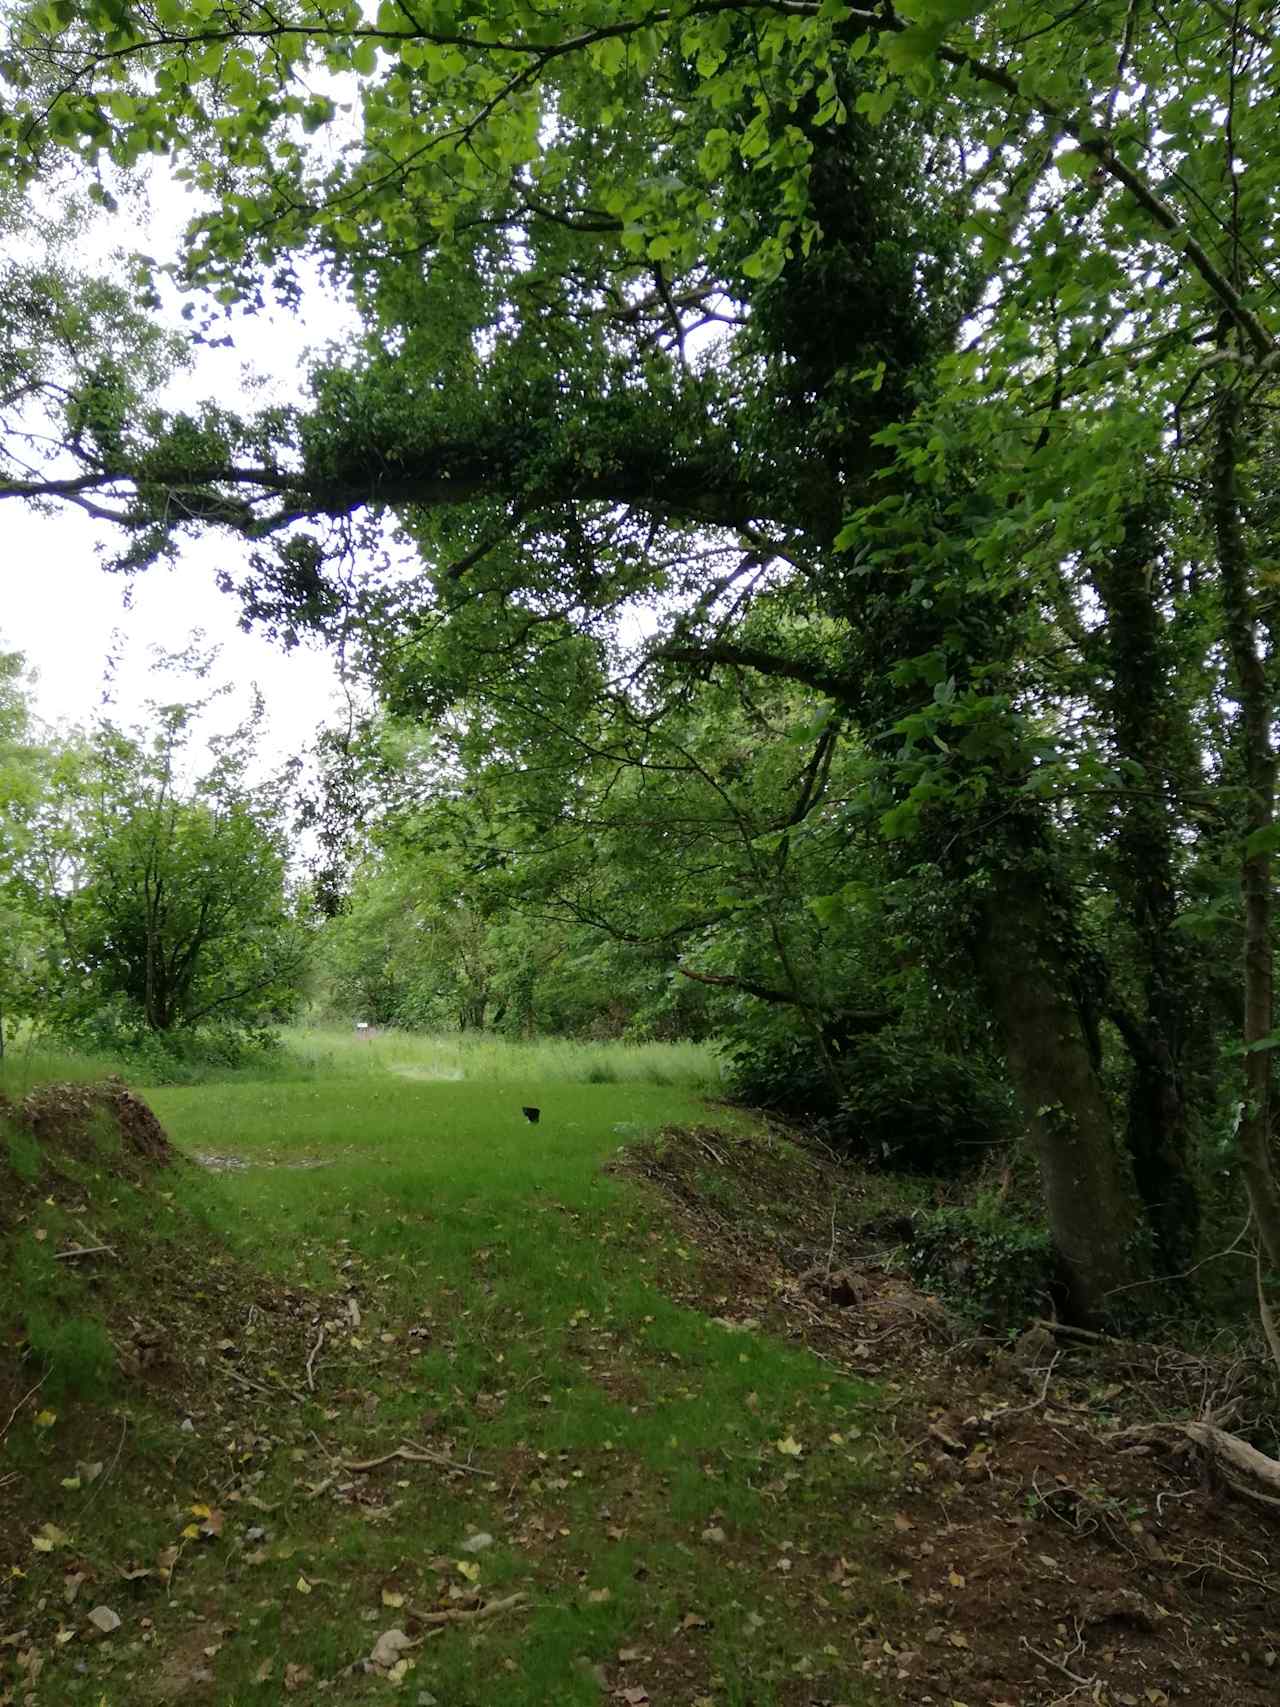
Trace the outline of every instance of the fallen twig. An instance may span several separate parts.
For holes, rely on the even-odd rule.
[[[316,1341],[310,1350],[306,1360],[306,1378],[309,1392],[315,1392],[314,1366],[316,1357],[323,1346],[325,1337],[325,1331],[322,1323],[318,1329]]]
[[[410,1607],[406,1608],[417,1621],[430,1626],[440,1626],[454,1623],[477,1622],[507,1611],[528,1609],[528,1595],[521,1591],[504,1598],[490,1601],[474,1609],[458,1609],[423,1612]]]
[[[114,1247],[106,1244],[77,1247],[55,1253],[55,1260],[72,1260],[104,1253],[110,1254],[114,1256],[118,1255]]]
[[[1078,1339],[1088,1343],[1115,1346],[1127,1345],[1133,1343],[1119,1339],[1115,1336],[1050,1319],[1036,1318],[1032,1325],[1043,1329],[1056,1336]]]
[[[387,1453],[369,1460],[359,1461],[337,1460],[343,1469],[353,1472],[362,1472],[374,1469],[394,1460],[431,1463],[445,1468],[479,1476],[486,1475],[485,1471],[423,1448],[402,1445]]]
[[[115,1469],[120,1457],[124,1442],[128,1424],[128,1416],[125,1412],[121,1417],[121,1431],[112,1460],[103,1473],[96,1479],[91,1493],[81,1509],[82,1514],[90,1509],[102,1487]]]
[[[228,1362],[223,1362],[221,1366],[228,1375],[245,1386],[257,1391],[272,1395],[283,1393],[296,1399],[302,1403],[308,1402],[307,1395],[297,1389],[282,1385],[272,1385],[248,1376]]]
[[[13,1407],[3,1427],[0,1431],[0,1440],[3,1440],[24,1405],[40,1390],[47,1378],[47,1371],[35,1385],[24,1394]]]
[[[1095,1682],[1095,1678],[1082,1676],[1072,1671],[1062,1662],[1032,1645],[1026,1638],[1022,1637],[1019,1645],[1028,1653],[1058,1671],[1074,1683],[1082,1687],[1089,1687]]]

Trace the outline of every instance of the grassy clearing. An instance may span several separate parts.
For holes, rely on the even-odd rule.
[[[183,1375],[169,1401],[140,1379],[117,1398],[105,1436],[124,1418],[128,1451],[85,1515],[86,1490],[62,1486],[87,1445],[72,1414],[40,1429],[27,1412],[11,1432],[0,1468],[43,1490],[39,1513],[71,1538],[52,1560],[21,1545],[13,1561],[28,1585],[0,1631],[43,1597],[69,1638],[45,1638],[30,1701],[126,1707],[161,1699],[214,1701],[225,1707],[388,1699],[389,1678],[349,1670],[391,1626],[418,1636],[399,1699],[467,1707],[597,1701],[614,1688],[666,1703],[782,1707],[813,1699],[865,1701],[857,1650],[885,1590],[857,1576],[857,1508],[877,1470],[859,1445],[870,1389],[752,1329],[732,1329],[733,1298],[710,1299],[707,1314],[671,1302],[671,1276],[686,1289],[700,1262],[644,1189],[605,1167],[622,1143],[662,1124],[708,1118],[696,1095],[634,1075],[601,1084],[553,1078],[545,1052],[505,1061],[490,1050],[467,1055],[482,1076],[430,1081],[390,1070],[431,1056],[303,1081],[157,1090],[149,1098],[182,1149],[242,1166],[171,1177],[174,1216],[211,1250],[205,1273],[172,1297],[169,1331]],[[122,1629],[90,1649],[61,1601],[67,1552],[91,1555],[94,1596],[121,1614]],[[503,1617],[451,1626],[413,1623],[409,1611],[444,1612],[515,1594],[526,1598]],[[119,1569],[178,1541],[182,1556],[167,1577],[120,1582]],[[444,1462],[395,1459],[365,1473],[348,1469],[409,1442]],[[255,1305],[231,1272],[270,1274],[271,1309]],[[526,1101],[544,1110],[536,1128],[519,1113]],[[214,1537],[194,1507],[221,1513]]]

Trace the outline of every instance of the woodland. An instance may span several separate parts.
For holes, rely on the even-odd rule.
[[[385,1700],[388,1683],[425,1703],[657,1702],[1260,1703],[1273,1698],[1280,1192],[1274,1080],[1280,575],[1280,153],[1275,146],[1278,4],[1245,0],[3,0],[0,71],[0,513],[78,511],[122,589],[216,543],[218,584],[242,624],[283,648],[331,646],[351,687],[348,717],[274,774],[262,756],[262,707],[209,743],[217,660],[174,653],[194,690],[79,730],[42,726],[21,655],[0,658],[0,1702]],[[296,402],[204,389],[201,375],[267,315],[317,329]],[[37,1045],[72,1063],[52,1090],[14,1076]],[[297,1021],[330,1028],[327,1068],[297,1055]]]
[[[835,1152],[908,1174],[1005,1181],[981,1212],[997,1252],[1039,1252],[1041,1282],[1064,1318],[1092,1327],[1188,1309],[1262,1310],[1280,1273],[1280,1186],[1272,1109],[1277,640],[1277,8],[1263,1],[679,0],[673,5],[515,0],[9,0],[1,58],[0,495],[11,505],[76,506],[103,526],[109,574],[142,576],[198,533],[225,541],[225,594],[284,648],[317,637],[339,646],[368,693],[348,727],[322,735],[319,781],[250,785],[246,727],[193,785],[173,781],[192,708],[50,744],[32,730],[18,659],[7,665],[2,737],[5,1017],[54,1019],[65,1036],[264,1035],[299,1010],[405,1028],[715,1041],[737,1099],[811,1126]],[[344,303],[356,330],[316,351],[300,407],[156,402],[192,354],[268,308],[304,316],[318,299]],[[84,269],[86,232],[116,232],[159,176],[180,187],[188,217],[177,250]],[[304,880],[286,870],[299,823],[318,851]],[[1216,1292],[1220,1250],[1257,1252]]]

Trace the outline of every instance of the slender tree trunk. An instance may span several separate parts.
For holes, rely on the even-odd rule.
[[[1194,991],[1187,945],[1174,928],[1177,910],[1173,819],[1167,785],[1186,744],[1183,722],[1169,692],[1172,674],[1165,629],[1150,582],[1159,547],[1148,510],[1139,502],[1127,513],[1122,543],[1095,563],[1091,579],[1107,613],[1101,662],[1110,685],[1103,698],[1117,754],[1141,766],[1140,785],[1122,798],[1116,842],[1115,885],[1142,955],[1144,1012],[1139,1019],[1119,1018],[1120,1029],[1133,1063],[1127,1138],[1135,1176],[1163,1272],[1172,1275],[1188,1268],[1199,1226],[1199,1202],[1188,1164],[1189,1134],[1182,1068]]]
[[[1234,392],[1225,387],[1218,401],[1212,504],[1226,632],[1239,706],[1237,725],[1247,786],[1246,840],[1241,869],[1245,925],[1244,1004],[1245,1087],[1237,1140],[1247,1190],[1271,1275],[1280,1274],[1280,1193],[1271,1141],[1271,1050],[1267,1042],[1273,1030],[1274,974],[1271,834],[1274,828],[1277,761],[1272,739],[1273,708],[1249,586],[1237,471],[1239,406]]]
[[[1062,1265],[1072,1316],[1082,1322],[1105,1319],[1113,1306],[1112,1293],[1137,1277],[1134,1211],[1114,1137],[1109,1107],[1098,1076],[1094,1045],[1080,1005],[1069,994],[1077,978],[1061,943],[1061,923],[1054,919],[1049,897],[1033,872],[1012,867],[998,883],[981,920],[974,953],[984,993],[1002,1033],[1008,1067],[1036,1144],[1050,1231]]]

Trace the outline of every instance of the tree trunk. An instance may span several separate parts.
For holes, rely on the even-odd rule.
[[[1194,984],[1187,944],[1174,927],[1177,914],[1171,775],[1195,762],[1188,748],[1187,720],[1169,692],[1174,675],[1164,624],[1151,583],[1160,545],[1149,508],[1139,501],[1126,514],[1123,541],[1093,564],[1092,581],[1107,615],[1099,663],[1109,684],[1102,697],[1117,755],[1142,767],[1138,785],[1122,797],[1116,838],[1114,884],[1141,953],[1144,1012],[1136,1021],[1114,1014],[1133,1062],[1129,1102],[1128,1141],[1137,1189],[1144,1205],[1160,1267],[1169,1276],[1189,1267],[1199,1226],[1199,1202],[1188,1164],[1189,1135],[1182,1066],[1189,1033]]]
[[[1114,1140],[1109,1108],[1098,1076],[1094,1046],[1081,1007],[1068,994],[1078,979],[1060,945],[1049,897],[1033,873],[1025,869],[1007,870],[986,906],[974,952],[985,995],[1001,1032],[1011,1078],[1018,1093],[1036,1145],[1050,1229],[1062,1266],[1072,1318],[1083,1323],[1105,1319],[1114,1307],[1113,1293],[1136,1278],[1135,1217]]]
[[[1280,1274],[1280,1190],[1271,1146],[1271,1047],[1274,1001],[1274,953],[1272,944],[1271,839],[1274,829],[1277,762],[1271,732],[1273,709],[1249,583],[1237,476],[1239,407],[1235,392],[1225,388],[1218,401],[1212,505],[1226,632],[1239,706],[1237,728],[1247,785],[1246,838],[1241,870],[1244,910],[1244,1010],[1245,1084],[1237,1140],[1246,1187],[1271,1279]]]

